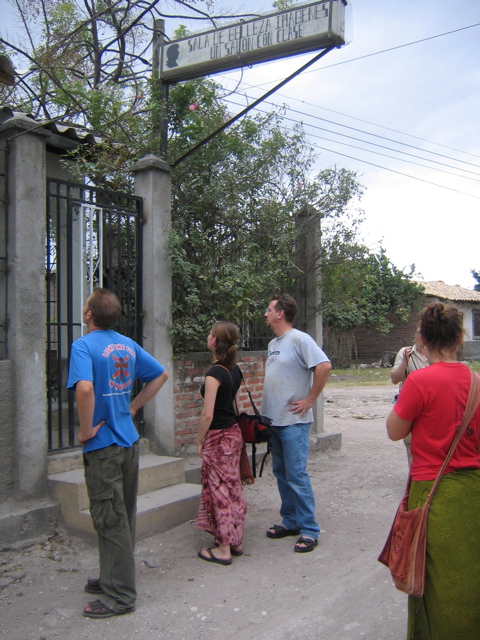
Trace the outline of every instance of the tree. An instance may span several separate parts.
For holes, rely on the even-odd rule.
[[[205,331],[214,320],[224,318],[240,323],[246,346],[254,347],[253,336],[262,333],[264,306],[274,291],[294,293],[296,284],[308,270],[324,272],[325,318],[336,331],[348,331],[367,319],[379,326],[386,326],[385,313],[403,299],[395,287],[388,304],[384,295],[393,267],[384,254],[372,257],[362,244],[358,233],[363,213],[358,207],[363,191],[355,173],[335,166],[313,174],[316,157],[300,125],[289,131],[282,125],[282,113],[244,117],[179,164],[174,161],[230,119],[221,87],[212,80],[200,79],[175,85],[170,91],[168,160],[173,168],[172,231],[170,241],[174,298],[172,332],[176,351],[204,348]],[[129,166],[142,155],[160,150],[158,120],[165,115],[159,83],[151,77],[149,54],[154,18],[165,16],[161,0],[10,0],[19,13],[25,29],[25,40],[15,43],[0,37],[0,44],[17,63],[17,68],[30,67],[16,87],[0,89],[3,101],[36,117],[59,120],[101,134],[102,144],[77,149],[71,168],[94,184],[124,190],[132,189]],[[322,227],[322,250],[310,264],[299,268],[296,256],[306,231],[301,213],[306,206],[314,208]],[[214,3],[207,0],[171,0],[168,6],[187,8],[189,15],[214,24],[223,17],[207,15]],[[283,10],[295,5],[290,0],[277,0],[273,5]],[[385,289],[375,287],[375,277],[384,279]],[[176,36],[189,34],[183,26]]]
[[[273,293],[283,290],[294,294],[296,281],[303,276],[295,259],[296,248],[304,232],[300,214],[305,205],[312,206],[322,218],[324,255],[322,259],[326,264],[333,248],[345,248],[357,234],[362,216],[355,206],[363,191],[354,173],[344,169],[330,168],[311,175],[316,157],[300,125],[292,131],[283,129],[281,113],[266,116],[246,117],[213,140],[175,168],[173,173],[172,230],[171,250],[174,297],[174,334],[176,350],[184,351],[204,347],[205,328],[216,319],[223,318],[240,323],[245,345],[255,349],[254,335],[264,334],[263,309]],[[168,152],[177,158],[230,117],[221,98],[221,88],[210,80],[197,80],[178,85],[171,90],[170,113],[171,135]],[[318,270],[320,255],[307,269]]]
[[[352,247],[353,253],[340,263],[334,263],[326,268],[324,275],[324,292],[323,317],[324,323],[330,331],[328,336],[330,355],[337,366],[349,365],[355,348],[354,330],[363,325],[369,327],[386,335],[392,327],[394,319],[400,323],[407,323],[413,311],[419,310],[424,301],[424,289],[413,281],[415,266],[410,266],[410,271],[406,273],[393,265],[382,248],[376,253],[371,253],[365,246]]]
[[[480,271],[471,270],[471,273],[477,283],[478,284],[474,285],[474,290],[480,292]]]
[[[79,176],[88,176],[93,184],[115,188],[132,188],[128,168],[134,160],[147,153],[159,151],[158,128],[155,118],[158,114],[158,81],[151,77],[151,48],[154,19],[183,17],[205,22],[210,27],[226,16],[212,16],[207,13],[213,6],[213,0],[171,0],[167,3],[157,0],[10,0],[23,27],[23,35],[9,39],[2,33],[0,47],[13,61],[17,69],[26,70],[14,87],[0,86],[0,102],[17,110],[32,114],[35,118],[65,122],[101,135],[102,143],[94,148],[80,147],[76,154],[74,167]],[[237,17],[250,17],[244,14]]]

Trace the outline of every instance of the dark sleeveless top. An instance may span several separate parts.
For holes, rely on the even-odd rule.
[[[236,422],[236,418],[233,403],[234,398],[241,384],[241,374],[237,365],[227,371],[223,366],[218,366],[219,363],[215,363],[207,372],[205,377],[211,376],[220,382],[216,397],[213,418],[209,429],[218,430],[230,427]],[[205,394],[205,383],[200,389],[203,398]]]

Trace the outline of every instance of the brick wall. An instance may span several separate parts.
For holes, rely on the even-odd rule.
[[[370,363],[382,360],[383,361],[386,354],[396,354],[400,348],[413,344],[416,326],[418,325],[419,313],[411,316],[410,323],[400,326],[394,325],[388,334],[385,335],[368,327],[361,327],[354,332],[359,363]],[[390,319],[391,323],[396,321]]]
[[[203,402],[200,392],[200,388],[204,380],[205,373],[211,365],[211,353],[191,354],[186,360],[175,360],[173,366],[174,386],[175,448],[177,455],[187,455],[196,451],[196,434]],[[255,403],[260,411],[263,386],[265,359],[265,351],[260,352],[239,352],[239,365],[241,369],[246,383]],[[240,397],[239,411],[252,411],[243,383],[240,392]]]

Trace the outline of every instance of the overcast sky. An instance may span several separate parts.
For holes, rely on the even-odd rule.
[[[480,270],[480,0],[354,0],[347,15],[347,32],[352,40],[345,46],[334,50],[271,97],[259,109],[272,109],[271,103],[290,106],[285,117],[304,122],[310,141],[319,147],[318,169],[334,165],[355,171],[366,190],[361,203],[366,219],[363,229],[365,241],[374,250],[380,241],[396,266],[407,269],[413,262],[424,280],[442,280],[447,284],[473,288],[475,282],[470,273],[471,268]],[[232,88],[236,87],[244,97],[232,96],[230,106],[232,112],[257,98],[306,62],[312,53],[214,77]],[[271,0],[216,0],[213,12],[269,12],[273,10]],[[6,0],[0,0],[0,23],[5,21]],[[190,30],[208,29],[207,25],[184,22]],[[167,19],[166,32],[171,35],[177,24]],[[164,0],[165,9],[172,9],[172,2]]]
[[[347,16],[347,30],[352,40],[344,47],[332,51],[312,67],[268,99],[268,103],[287,104],[292,109],[285,116],[303,121],[313,143],[321,147],[318,168],[334,165],[354,170],[367,189],[361,203],[366,215],[364,238],[373,250],[381,241],[395,266],[407,269],[413,262],[424,280],[442,280],[447,284],[473,288],[475,282],[470,273],[471,268],[480,270],[480,0],[354,0]],[[250,102],[294,71],[314,54],[306,54],[230,74],[230,88],[240,81],[239,91],[247,96]],[[223,8],[260,12],[272,11],[272,2],[268,0],[225,1],[214,4],[217,14]]]

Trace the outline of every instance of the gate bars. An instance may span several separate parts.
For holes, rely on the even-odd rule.
[[[82,311],[86,300],[94,287],[105,287],[117,293],[122,306],[122,320],[115,329],[142,345],[142,233],[143,211],[141,198],[122,193],[55,179],[47,179],[47,208],[45,268],[46,274],[47,330],[47,359],[48,447],[50,452],[76,447],[75,428],[77,424],[74,393],[66,389],[70,349],[72,342],[84,333]]]

